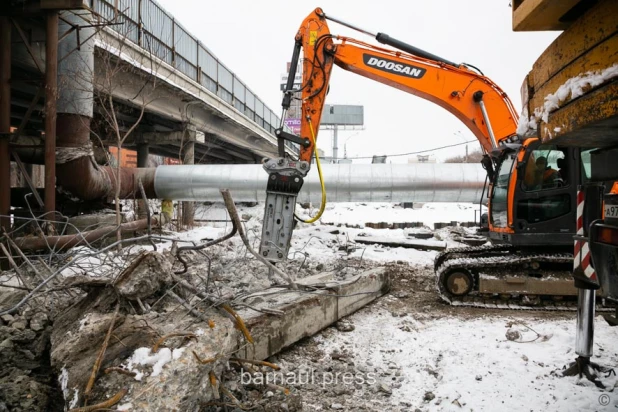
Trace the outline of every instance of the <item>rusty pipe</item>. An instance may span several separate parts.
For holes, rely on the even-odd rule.
[[[11,29],[9,18],[5,16],[0,16],[0,227],[4,227],[8,232],[10,229],[10,217],[8,216],[10,212],[10,173],[9,142],[8,135],[10,131],[11,90],[10,89],[11,65]]]
[[[121,182],[119,198],[123,199],[139,197],[139,187],[137,181],[141,178],[147,197],[151,198],[155,197],[154,188],[154,168],[119,168],[119,179],[115,178],[118,170],[114,167],[108,166],[101,167],[94,160],[92,156],[85,155],[81,149],[89,144],[90,128],[90,118],[76,114],[59,114],[57,120],[58,148],[70,149],[75,148],[78,157],[74,159],[58,164],[56,173],[59,187],[63,190],[83,200],[108,199],[113,199],[116,194],[117,181]]]
[[[33,136],[21,136],[17,139],[11,139],[9,145],[11,153],[16,153],[24,163],[29,164],[44,165],[44,138]],[[108,154],[107,150],[104,147],[96,146],[92,148],[95,161],[100,165],[105,165],[109,163]],[[60,150],[64,150],[62,147]]]
[[[55,200],[56,188],[56,132],[57,128],[56,124],[57,106],[58,53],[58,23],[59,19],[57,11],[49,11],[47,16],[46,37],[45,92],[45,190],[44,195],[45,213],[54,212],[56,208]]]
[[[52,249],[56,251],[65,250],[77,246],[84,245],[88,245],[93,242],[100,240],[108,236],[116,233],[119,228],[122,233],[141,230],[145,230],[148,226],[148,218],[122,224],[119,226],[106,226],[90,231],[69,235],[38,237],[26,237],[16,238],[14,241],[21,250],[32,251],[36,251]],[[150,222],[153,225],[158,225],[159,220],[154,216]]]

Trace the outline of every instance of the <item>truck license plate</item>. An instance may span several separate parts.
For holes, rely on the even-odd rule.
[[[608,218],[618,218],[618,205],[605,205],[605,217]]]

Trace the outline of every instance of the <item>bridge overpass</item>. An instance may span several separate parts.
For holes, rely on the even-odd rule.
[[[100,164],[105,162],[101,148],[118,145],[120,139],[123,148],[137,149],[139,166],[146,166],[147,153],[183,159],[184,163],[258,163],[262,158],[277,155],[277,141],[273,132],[281,123],[279,116],[201,42],[153,0],[11,0],[0,4],[0,36],[3,56],[11,65],[2,64],[0,107],[0,163],[9,157],[7,146],[26,164],[46,164],[46,186],[52,186],[56,176],[59,184],[76,192],[80,185],[65,180],[77,179],[79,174],[55,172],[52,164],[72,161],[93,153]],[[10,196],[5,183],[0,190],[0,215],[7,214]],[[66,136],[87,126],[88,144]],[[45,210],[53,210],[52,189],[46,188]],[[0,181],[6,182],[7,168],[5,162],[1,168]],[[285,148],[289,154],[298,150],[289,142]]]

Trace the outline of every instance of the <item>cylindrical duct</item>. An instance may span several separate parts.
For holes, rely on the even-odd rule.
[[[63,23],[60,27],[61,36],[68,32],[59,45],[58,89],[57,145],[56,155],[57,171],[57,184],[65,191],[85,200],[119,198],[134,198],[138,192],[138,180],[141,180],[147,196],[153,197],[153,169],[141,168],[120,168],[119,172],[110,166],[100,167],[93,161],[90,129],[93,112],[94,40],[94,29],[91,24],[92,17],[90,11],[84,11],[66,12],[61,13]],[[98,91],[103,94],[112,92],[109,90]],[[119,183],[120,191],[116,190]],[[111,72],[105,75],[113,76]]]
[[[66,38],[58,44],[58,54],[59,58],[58,71],[58,87],[59,91],[57,105],[57,113],[62,114],[74,114],[91,118],[93,114],[94,42],[93,37],[96,31],[91,22],[91,12],[86,10],[61,11],[58,32],[62,34],[67,33]]]
[[[485,172],[480,165],[472,164],[330,164],[322,166],[327,193],[327,202],[479,202],[485,178]],[[264,201],[266,192],[267,174],[260,165],[197,165],[193,166],[159,166],[155,173],[155,191],[158,198],[181,200],[210,201],[221,201],[219,190],[224,188],[229,189],[236,201],[251,202]],[[298,198],[298,202],[310,202],[319,203],[322,198],[317,170],[314,166],[306,178]]]

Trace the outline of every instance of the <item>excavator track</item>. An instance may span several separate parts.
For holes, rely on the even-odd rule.
[[[571,271],[573,259],[572,254],[526,253],[508,245],[487,246],[452,249],[441,253],[435,259],[435,268],[437,287],[440,297],[446,302],[454,306],[461,306],[500,309],[557,311],[577,311],[577,301],[576,290],[572,285]],[[615,308],[605,307],[600,301],[597,305],[597,311],[611,311]]]

